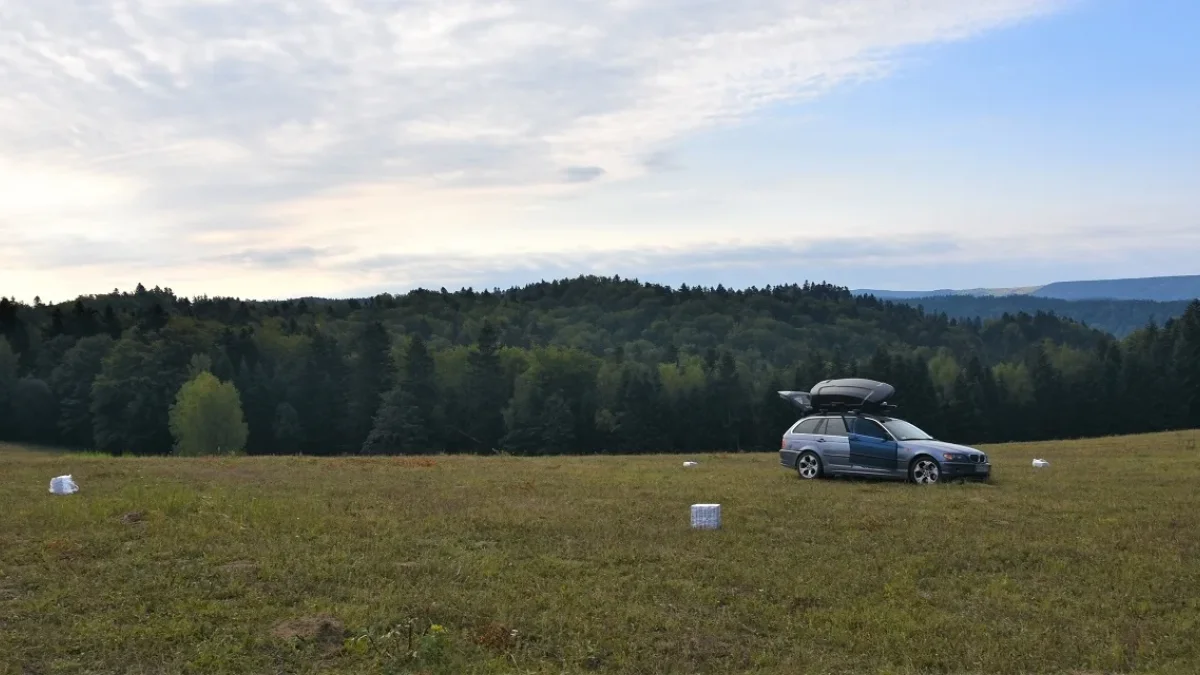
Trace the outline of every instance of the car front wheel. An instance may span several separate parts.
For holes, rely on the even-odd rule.
[[[808,480],[819,478],[822,472],[821,460],[816,454],[810,451],[806,451],[800,455],[796,466],[799,477]]]
[[[909,475],[911,481],[918,484],[937,484],[940,480],[940,468],[935,460],[927,456],[918,457],[911,465]]]

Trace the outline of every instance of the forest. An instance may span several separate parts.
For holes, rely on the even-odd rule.
[[[616,277],[581,277],[502,289],[423,290],[351,300],[305,298],[277,302],[178,296],[169,288],[119,290],[56,304],[0,299],[0,440],[127,454],[234,452],[307,455],[464,453],[563,454],[774,450],[798,412],[775,394],[779,389],[807,389],[824,378],[862,375],[896,385],[898,414],[940,438],[967,443],[1023,441],[1200,427],[1200,302],[1193,302],[1176,318],[1146,325],[1121,339],[1051,312],[1006,313],[990,318],[954,318],[899,302],[887,302],[823,282],[743,289],[662,286]]]

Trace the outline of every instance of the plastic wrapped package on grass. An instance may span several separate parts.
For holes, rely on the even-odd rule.
[[[691,526],[695,529],[719,529],[721,525],[721,504],[693,504],[691,507]]]
[[[1033,468],[1044,468],[1049,466],[1049,462],[1043,459],[1037,459],[1035,458],[1032,463]]]
[[[59,495],[66,495],[73,494],[79,491],[79,487],[73,480],[72,475],[65,475],[53,478],[50,482],[49,490],[52,494]]]

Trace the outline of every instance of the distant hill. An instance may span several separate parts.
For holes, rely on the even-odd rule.
[[[853,291],[854,294],[863,295],[871,295],[884,300],[901,300],[932,297],[963,296],[983,297],[1020,296],[1028,296],[1045,287],[1039,286],[1030,286],[1028,287],[999,288],[947,289],[941,289],[925,291],[899,291],[875,289],[860,289]]]
[[[1067,300],[1109,299],[1122,300],[1180,301],[1200,298],[1200,275],[1063,282],[1054,283],[1041,287],[1030,294],[1034,296]]]
[[[1122,338],[1154,321],[1160,325],[1184,313],[1190,301],[1161,302],[1142,300],[1066,300],[1026,295],[981,296],[977,295],[943,295],[932,297],[888,298],[892,302],[922,307],[927,313],[944,314],[951,318],[970,318],[993,319],[1009,314],[1046,312],[1083,323],[1091,327]]]
[[[869,295],[888,300],[907,300],[921,298],[959,296],[986,297],[1006,297],[1019,296],[1066,300],[1133,300],[1163,302],[1184,301],[1200,298],[1200,275],[1057,282],[1048,285],[1006,288],[944,289],[925,291],[901,291],[870,289],[855,290],[854,294]]]

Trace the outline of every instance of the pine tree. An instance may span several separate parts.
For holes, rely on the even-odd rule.
[[[411,424],[422,429],[419,439],[430,452],[443,444],[443,433],[439,410],[439,395],[434,360],[425,342],[419,335],[415,335],[411,340],[405,353],[402,386],[412,395],[413,405]]]
[[[741,441],[739,432],[744,413],[740,380],[734,355],[729,350],[722,350],[716,370],[711,374],[709,386],[709,415],[714,424],[712,441],[713,447],[727,450],[740,449]]]
[[[271,430],[272,438],[272,447],[275,452],[289,454],[294,453],[298,451],[303,430],[298,413],[294,407],[288,402],[281,402],[276,406]]]
[[[1061,405],[1064,401],[1062,384],[1058,373],[1050,362],[1044,344],[1038,344],[1033,349],[1030,366],[1030,372],[1033,385],[1034,401],[1033,412],[1030,427],[1035,440],[1050,439],[1057,437],[1061,428]]]
[[[106,305],[102,318],[103,329],[113,340],[117,340],[121,338],[123,331],[123,327],[119,318],[116,314],[111,305]]]
[[[543,402],[540,418],[541,444],[544,454],[574,454],[576,450],[576,427],[574,414],[570,406],[560,393],[555,392]]]
[[[172,441],[168,421],[168,411],[175,393],[186,378],[187,363],[178,363],[178,355],[191,351],[184,341],[171,342],[160,339],[152,339],[133,328],[128,335],[115,343],[102,362],[101,370],[94,380],[91,391],[91,408],[94,440],[97,449],[115,454],[159,454],[169,451]]]
[[[232,381],[241,393],[246,420],[249,431],[246,449],[249,454],[266,454],[275,451],[275,425],[279,402],[272,388],[270,376],[262,362],[252,367],[243,358]],[[290,441],[294,443],[296,439],[291,437]]]
[[[950,432],[957,439],[967,442],[984,442],[992,440],[990,420],[997,403],[994,396],[995,388],[990,378],[990,372],[984,369],[978,357],[973,356],[956,378],[951,397],[948,402]]]
[[[1191,428],[1200,428],[1200,300],[1194,300],[1188,307],[1178,323],[1179,329],[1178,347],[1174,356],[1173,371],[1178,374],[1181,397],[1181,415],[1180,426]]]
[[[31,352],[30,337],[25,323],[18,313],[18,305],[6,298],[0,298],[0,338],[6,339],[12,351],[18,359],[18,364],[23,367],[33,362]]]
[[[6,338],[0,335],[0,438],[15,438],[15,419],[13,409],[13,403],[17,393],[18,373],[18,359]]]
[[[499,359],[498,333],[489,321],[482,325],[475,349],[468,355],[466,391],[466,408],[470,418],[466,419],[470,436],[476,444],[479,451],[488,452],[498,448],[505,431],[503,409],[509,398],[508,386]]]
[[[390,390],[383,398],[380,406],[373,420],[373,426],[361,449],[362,454],[416,454],[424,451],[429,446],[425,427],[413,419],[418,416],[415,396],[400,384]]]
[[[306,454],[329,455],[349,449],[344,441],[340,422],[346,419],[346,368],[335,339],[317,330],[310,337],[294,394],[290,399],[299,414],[304,431],[302,438],[302,449]]]
[[[346,430],[346,443],[353,448],[361,447],[372,429],[374,417],[386,392],[396,384],[395,366],[391,354],[391,338],[387,329],[377,319],[365,325],[354,344],[354,359],[351,374],[351,381]]]
[[[617,449],[626,452],[660,452],[669,445],[669,438],[666,433],[661,381],[657,369],[648,369],[628,363],[622,370],[618,401],[615,413]]]
[[[59,402],[57,426],[62,442],[70,446],[80,448],[93,448],[94,442],[91,414],[92,385],[102,369],[103,360],[112,348],[115,341],[104,333],[82,339],[66,352],[58,366],[53,369],[50,378],[50,384]]]
[[[70,322],[70,331],[72,335],[81,338],[85,338],[101,332],[101,326],[97,320],[95,311],[85,306],[81,300],[77,299],[73,304]]]
[[[57,401],[50,387],[44,380],[30,376],[18,380],[12,400],[11,407],[17,440],[45,444],[54,443],[56,439],[55,422],[57,418]]]

